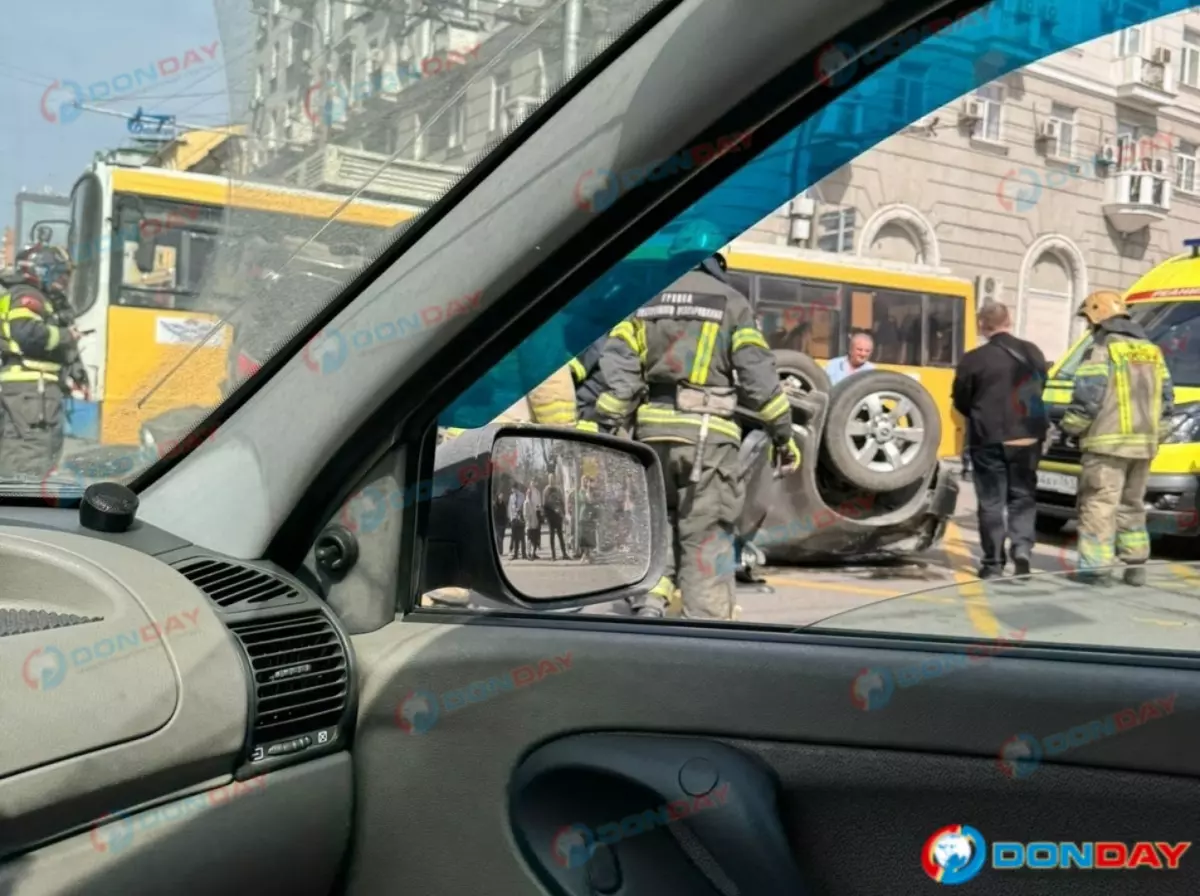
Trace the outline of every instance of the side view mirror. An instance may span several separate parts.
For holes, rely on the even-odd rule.
[[[656,453],[646,445],[610,436],[543,426],[491,426],[467,432],[438,446],[420,593],[455,587],[475,592],[488,604],[541,610],[619,600],[647,593],[661,577],[671,544],[663,477]]]

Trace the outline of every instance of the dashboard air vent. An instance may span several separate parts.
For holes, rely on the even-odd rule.
[[[288,738],[293,738],[338,725],[348,704],[349,688],[349,668],[342,642],[335,628],[321,610],[271,619],[229,623],[229,628],[242,644],[252,666],[255,685],[255,711],[252,741],[256,746]]]
[[[209,558],[198,558],[183,561],[175,565],[176,569],[207,594],[209,598],[222,608],[262,609],[302,601],[303,597],[295,587],[264,571],[226,561]]]

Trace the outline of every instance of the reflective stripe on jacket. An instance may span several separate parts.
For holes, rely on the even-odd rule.
[[[612,330],[599,363],[607,388],[596,401],[597,415],[611,426],[619,426],[636,411],[636,438],[646,441],[697,442],[705,417],[700,413],[679,411],[673,398],[680,383],[723,389],[736,386],[740,404],[759,412],[777,444],[791,439],[791,406],[780,385],[771,350],[755,325],[749,301],[734,289],[706,273],[693,271],[681,278]],[[710,442],[740,442],[742,430],[734,418],[708,415]]]
[[[32,310],[19,305],[13,306],[11,293],[5,292],[0,297],[0,382],[34,382],[45,379],[59,380],[64,364],[55,358],[61,354],[64,334],[60,327],[49,324]],[[40,297],[48,310],[53,308],[48,299]]]
[[[574,426],[577,421],[574,384],[569,366],[565,365],[494,419],[493,423],[534,423],[559,426]]]
[[[1160,349],[1146,338],[1141,327],[1125,318],[1104,322],[1098,330],[1095,342],[1075,374],[1072,400],[1062,420],[1063,431],[1080,437],[1080,445],[1084,452],[1136,459],[1152,459],[1157,453],[1163,419],[1172,413],[1174,396],[1171,378]]]

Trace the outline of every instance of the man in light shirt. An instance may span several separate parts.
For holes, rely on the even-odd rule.
[[[826,366],[825,370],[832,386],[853,373],[874,369],[874,365],[869,360],[873,350],[873,340],[869,333],[861,332],[851,336],[848,354],[831,359]]]

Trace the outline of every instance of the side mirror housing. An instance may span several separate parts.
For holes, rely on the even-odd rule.
[[[469,431],[438,446],[419,591],[424,594],[444,588],[462,588],[478,594],[486,605],[539,610],[566,608],[635,597],[648,592],[662,577],[671,543],[664,482],[656,453],[646,445],[610,436],[556,427],[495,425]],[[550,561],[552,537],[568,556]]]

